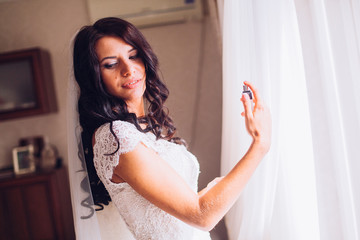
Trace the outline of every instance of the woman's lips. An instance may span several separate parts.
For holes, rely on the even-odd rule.
[[[137,86],[141,81],[141,79],[137,79],[139,80],[132,80],[122,85],[122,87],[130,89],[132,89],[136,87],[137,87]]]

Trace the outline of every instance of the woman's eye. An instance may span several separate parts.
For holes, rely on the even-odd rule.
[[[117,64],[118,63],[116,63],[108,63],[110,64],[106,64],[102,65],[105,67],[103,68],[110,69],[114,68]]]
[[[136,54],[134,55],[129,57],[129,59],[137,59],[138,58],[138,54]]]

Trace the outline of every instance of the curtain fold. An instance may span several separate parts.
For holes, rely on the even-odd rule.
[[[271,150],[262,162],[235,205],[225,217],[230,239],[293,239],[359,239],[360,197],[359,185],[360,155],[359,139],[360,133],[360,22],[360,2],[355,0],[334,1],[280,0],[273,1],[259,0],[228,0],[223,2],[224,6],[223,19],[223,123],[222,142],[222,173],[226,174],[245,152],[250,144],[240,113],[242,109],[240,100],[242,88],[242,82],[246,80],[254,83],[271,109],[273,120],[273,138]]]
[[[312,132],[315,152],[317,179],[321,233],[322,239],[359,239],[360,214],[359,207],[360,200],[359,195],[360,180],[358,176],[360,155],[359,143],[360,139],[359,116],[360,104],[359,100],[360,80],[360,66],[359,55],[360,39],[358,38],[359,28],[358,22],[360,14],[359,2],[351,1],[296,1],[303,49],[306,78],[308,86],[309,97],[318,103],[310,106],[312,121]]]

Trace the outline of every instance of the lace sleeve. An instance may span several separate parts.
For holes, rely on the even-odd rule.
[[[110,124],[108,123],[103,125],[97,130],[95,134],[94,157],[94,165],[101,180],[107,182],[112,178],[113,170],[119,163],[119,158],[120,154],[126,153],[132,151],[141,140],[141,132],[139,132],[133,124],[127,122],[121,121],[113,121],[113,130],[119,142],[119,148],[117,152],[118,144],[116,139],[110,130]]]
[[[137,144],[141,139],[141,134],[136,128],[133,124],[127,122],[121,121],[113,121],[113,130],[119,142],[119,147],[118,151],[120,155],[121,154],[129,152],[133,150]],[[118,146],[117,142],[110,130],[110,124],[106,124],[101,126],[96,135],[96,143],[100,143],[102,152],[105,154],[110,154],[115,152]]]
[[[120,121],[114,121],[113,126],[114,132],[118,138],[120,144],[119,149],[120,154],[125,153],[132,151],[141,140],[142,136],[141,132],[138,131],[134,125],[128,122]]]

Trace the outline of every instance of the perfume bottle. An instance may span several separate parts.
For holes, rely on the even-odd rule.
[[[254,99],[253,98],[252,93],[249,89],[248,86],[244,85],[243,88],[243,93],[245,93],[249,95],[250,100]]]
[[[40,165],[41,169],[45,170],[54,169],[56,165],[57,157],[57,153],[55,147],[51,144],[50,143],[48,138],[46,136],[44,146],[41,152],[41,163]]]

